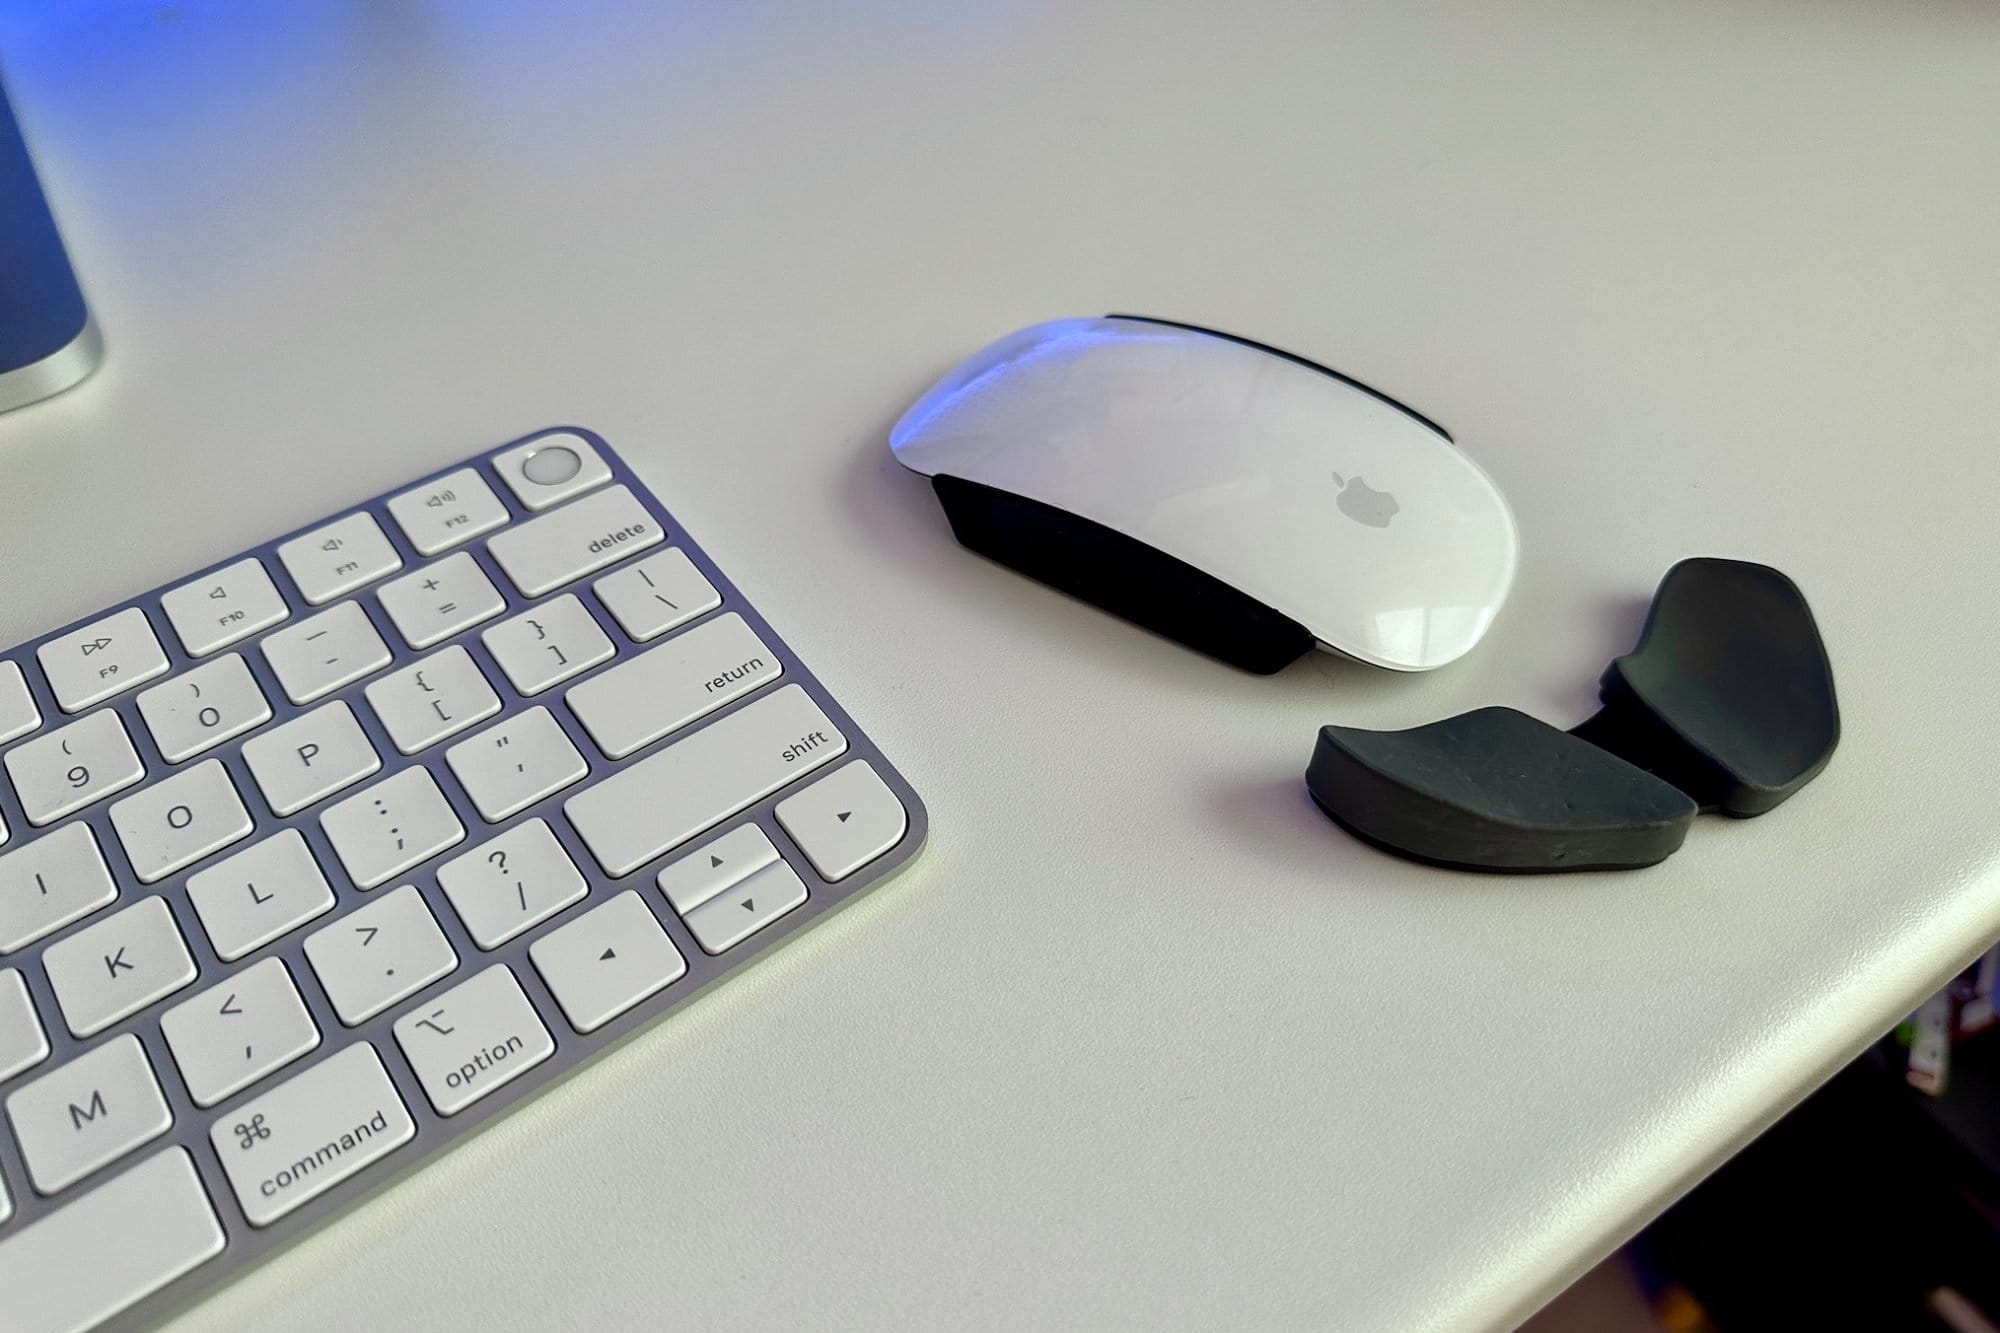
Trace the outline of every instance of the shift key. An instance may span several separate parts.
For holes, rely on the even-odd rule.
[[[414,1138],[415,1126],[373,1047],[362,1041],[218,1119],[211,1130],[212,1142],[247,1218],[254,1227],[265,1227],[367,1167]]]
[[[487,549],[524,597],[537,597],[661,542],[665,535],[658,522],[623,484],[601,490],[492,537]]]
[[[848,741],[799,684],[783,686],[567,800],[564,811],[607,874],[620,877],[847,751]]]

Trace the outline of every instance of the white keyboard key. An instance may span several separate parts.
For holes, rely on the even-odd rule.
[[[503,613],[506,603],[469,553],[459,552],[385,585],[378,595],[392,622],[412,648],[422,650]]]
[[[0,661],[0,744],[4,744],[30,732],[40,725],[41,717],[20,665],[10,661]]]
[[[322,827],[353,883],[362,890],[372,889],[464,839],[463,827],[427,769],[408,768],[328,809],[319,818]]]
[[[425,557],[436,555],[508,522],[507,510],[475,470],[465,467],[426,486],[403,493],[388,501],[387,508],[414,548]]]
[[[907,810],[866,760],[847,765],[776,805],[778,821],[823,878],[830,882],[840,880],[899,844],[908,826]]]
[[[493,466],[523,505],[532,511],[540,511],[610,480],[611,470],[588,441],[567,431],[549,434],[495,457]]]
[[[333,909],[336,897],[299,831],[289,828],[195,874],[187,880],[187,894],[219,959],[232,962]]]
[[[364,692],[398,750],[406,755],[418,752],[500,711],[500,699],[463,646],[455,645],[371,683]]]
[[[4,1223],[11,1217],[13,1209],[12,1202],[5,1185],[4,1179],[0,1179],[0,1224]],[[5,1253],[1,1250],[0,1255]],[[0,1272],[5,1272],[1,1268]]]
[[[0,1240],[0,1287],[10,1328],[37,1333],[86,1333],[222,1252],[226,1238],[187,1151],[174,1147],[160,1153],[13,1236]]]
[[[77,1037],[88,1037],[195,981],[197,971],[165,900],[151,896],[48,947],[43,956],[44,966],[69,1029]]]
[[[271,707],[240,655],[231,653],[139,694],[138,705],[162,757],[169,763],[179,763],[263,724],[272,717]]]
[[[626,891],[536,940],[529,949],[531,959],[573,1028],[580,1033],[592,1032],[684,975],[688,969],[684,959],[636,892]]]
[[[45,1195],[54,1194],[141,1145],[167,1132],[173,1120],[138,1038],[128,1032],[19,1088],[7,1098],[6,1110],[35,1190]],[[68,1271],[69,1279],[77,1280],[73,1265]]]
[[[720,594],[680,548],[672,548],[602,578],[594,586],[598,597],[633,641],[646,642],[721,605]]]
[[[109,815],[135,875],[143,883],[153,883],[250,835],[254,825],[220,760],[210,759],[111,805]]]
[[[379,771],[382,762],[345,701],[336,701],[295,719],[245,743],[242,753],[255,781],[274,813],[281,817],[297,812]]]
[[[524,596],[537,597],[663,541],[661,526],[624,485],[616,485],[494,536],[488,543],[489,552]]]
[[[209,1135],[244,1213],[254,1227],[264,1227],[366,1168],[415,1137],[415,1126],[373,1047],[364,1041],[351,1046],[216,1120]]]
[[[166,672],[169,662],[142,609],[133,606],[42,645],[36,654],[61,709],[73,714]]]
[[[685,914],[752,873],[781,859],[777,850],[759,826],[748,823],[662,868],[655,881],[678,913]]]
[[[439,866],[437,879],[470,936],[481,949],[493,949],[587,896],[588,884],[543,819],[533,819]]]
[[[622,758],[781,676],[784,668],[778,659],[739,615],[733,611],[617,665],[570,690],[565,699],[608,758]]]
[[[306,535],[280,545],[277,554],[307,602],[316,607],[382,578],[400,568],[403,563],[371,514],[355,513]]]
[[[501,821],[587,776],[587,763],[545,707],[536,707],[510,718],[480,734],[448,748],[445,758],[481,814],[489,822]]]
[[[106,709],[20,744],[6,753],[4,763],[29,822],[42,826],[142,780],[145,771],[116,710]]]
[[[288,619],[290,610],[261,562],[251,557],[237,562],[204,578],[162,594],[161,605],[189,656],[202,657]]]
[[[348,602],[268,636],[261,647],[288,698],[295,704],[307,704],[389,665],[392,655],[359,603]]]
[[[342,1023],[353,1027],[393,1005],[456,968],[457,958],[415,887],[405,885],[307,937],[304,950]]]
[[[497,964],[441,994],[396,1022],[393,1033],[438,1114],[451,1116],[552,1056],[556,1045],[508,967]]]
[[[69,824],[0,857],[0,954],[12,953],[114,901],[118,892],[89,825],[80,822]]]
[[[163,1013],[160,1026],[192,1098],[202,1108],[213,1106],[318,1047],[321,1037],[281,959],[268,958]]]
[[[23,977],[16,969],[0,970],[0,1083],[46,1059],[50,1048],[43,1028],[29,996]]]
[[[807,901],[807,887],[790,865],[780,862],[762,869],[683,915],[690,932],[706,952],[718,955]]]
[[[568,799],[565,811],[607,874],[624,875],[801,776],[837,758],[847,747],[847,739],[799,685],[786,685]]]
[[[566,594],[484,632],[481,638],[518,694],[531,696],[613,657],[614,645],[574,594]]]

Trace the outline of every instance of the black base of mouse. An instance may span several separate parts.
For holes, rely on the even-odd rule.
[[[930,479],[959,543],[1019,572],[1238,668],[1257,674],[1273,674],[1317,646],[1305,626],[1181,560],[1105,526],[1033,499],[967,479],[940,474]]]

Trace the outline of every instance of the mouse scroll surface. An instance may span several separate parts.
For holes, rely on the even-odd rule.
[[[1425,419],[1329,372],[1263,348],[1189,328],[1130,319],[1075,319],[1037,325],[1000,339],[953,370],[907,411],[890,436],[898,461],[925,476],[958,479],[1035,503],[1161,553],[1160,572],[1191,568],[1346,656],[1395,670],[1425,670],[1455,660],[1482,638],[1511,586],[1519,547],[1512,516],[1489,478]],[[1068,590],[1188,642],[1186,637],[1084,588]],[[1013,567],[1065,587],[1018,559]],[[1136,577],[1149,577],[1134,558],[1123,562]],[[1063,556],[1051,549],[1040,563],[1044,571]],[[1169,593],[1124,597],[1140,603]]]

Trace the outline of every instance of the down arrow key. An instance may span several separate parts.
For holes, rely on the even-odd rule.
[[[683,915],[690,932],[706,952],[719,955],[808,901],[806,884],[788,864],[780,860],[756,872],[734,892],[714,897]]]

